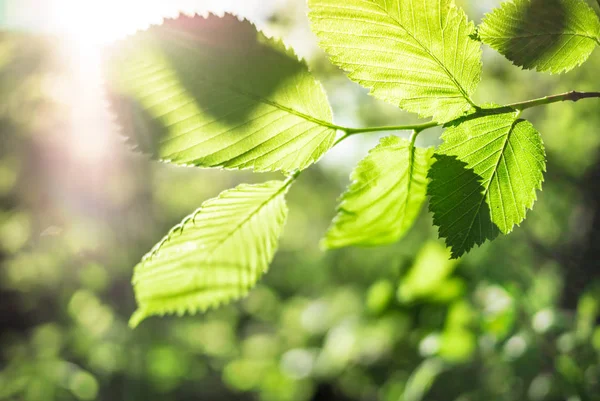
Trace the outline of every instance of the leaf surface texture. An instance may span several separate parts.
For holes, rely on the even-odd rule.
[[[467,18],[464,12],[450,0],[308,0],[313,31],[319,39],[321,47],[329,54],[332,61],[346,71],[351,79],[370,89],[372,95],[423,117],[430,117],[439,122],[447,122],[469,111],[474,106],[470,98],[476,88],[481,74],[481,53],[480,44],[469,36],[475,34],[475,27]]]
[[[493,239],[500,233],[508,233],[525,218],[526,210],[532,207],[536,197],[536,190],[541,189],[545,167],[545,153],[540,135],[530,123],[516,117],[515,113],[505,113],[465,119],[446,129],[442,136],[444,141],[434,156],[436,160],[429,172],[431,181],[428,187],[430,197],[430,209],[433,214],[435,225],[439,226],[439,236],[445,238],[447,245],[451,248],[453,257],[459,257],[474,246],[482,244],[486,239]]]
[[[302,169],[319,159],[332,145],[337,131],[331,127],[332,114],[325,94],[320,84],[310,74],[306,64],[280,42],[266,37],[247,21],[226,14],[222,17],[181,16],[137,34],[115,45],[107,54],[105,65],[107,91],[123,133],[135,146],[161,160],[184,165],[265,171]]]
[[[271,181],[266,183],[254,185],[243,184],[233,189],[222,192],[218,197],[207,201],[194,213],[173,229],[135,268],[133,280],[138,309],[131,318],[130,325],[135,326],[142,320],[151,315],[174,313],[182,314],[203,311],[238,298],[246,294],[268,268],[277,248],[277,243],[287,216],[287,208],[284,197],[287,187],[286,181]]]
[[[350,176],[352,182],[347,191],[342,195],[336,216],[322,243],[325,248],[337,248],[351,245],[372,246],[395,242],[407,232],[413,224],[426,198],[427,172],[432,161],[433,149],[416,148],[408,141],[392,135],[382,139],[357,166]]]
[[[557,73],[570,70],[586,61],[594,49],[600,42],[600,22],[594,10],[583,0],[514,0],[506,2],[485,17],[479,29],[479,34],[483,42],[498,51],[515,64],[524,68]]]

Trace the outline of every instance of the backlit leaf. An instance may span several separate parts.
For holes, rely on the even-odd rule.
[[[585,61],[600,42],[600,22],[594,10],[583,0],[512,0],[506,2],[485,17],[479,31],[482,41],[501,53],[515,64],[524,68],[555,73],[571,70]]]
[[[379,145],[372,149],[351,174],[352,183],[341,198],[338,213],[321,244],[327,248],[336,248],[352,245],[372,246],[395,242],[405,234],[413,224],[426,198],[427,172],[432,161],[433,149],[415,148],[410,142],[395,136],[382,138]]]
[[[263,184],[253,185],[243,184],[233,189],[225,191],[216,198],[207,201],[194,213],[177,226],[136,266],[133,281],[138,309],[131,318],[130,325],[135,326],[147,316],[170,313],[196,313],[243,296],[267,270],[277,248],[277,243],[287,216],[287,208],[284,197],[288,184],[282,181],[272,181]]]
[[[447,128],[442,136],[444,142],[434,156],[436,160],[428,173],[431,180],[427,190],[430,196],[430,209],[433,213],[434,222],[439,228],[439,234],[451,248],[453,257],[458,257],[472,248],[475,244],[480,245],[487,239],[493,239],[500,233],[508,233],[525,218],[526,210],[531,207],[536,199],[536,190],[541,189],[545,167],[545,153],[540,135],[530,123],[516,117],[516,113],[505,113],[472,118],[468,117]]]
[[[321,47],[329,54],[332,61],[345,70],[350,78],[371,90],[372,95],[423,117],[430,117],[439,122],[449,121],[465,113],[474,106],[470,99],[480,79],[481,69],[481,46],[469,36],[475,33],[475,28],[462,10],[455,6],[452,0],[309,0],[311,27],[319,39]]]
[[[137,147],[161,160],[178,164],[263,171],[303,169],[321,157],[332,145],[336,132],[331,126],[332,115],[326,96],[320,84],[311,76],[305,63],[280,42],[266,37],[250,23],[227,14],[223,17],[181,16],[137,34],[117,44],[107,55],[105,66],[108,94],[123,132]]]

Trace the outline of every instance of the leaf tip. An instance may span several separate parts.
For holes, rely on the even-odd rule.
[[[137,309],[132,315],[129,320],[128,324],[131,329],[135,329],[147,316],[146,311],[143,309]]]
[[[451,247],[450,248],[450,260],[457,260],[461,258],[464,255],[465,251],[461,249],[462,250],[456,250]]]
[[[326,252],[337,248],[334,245],[330,240],[328,233],[319,241],[319,248],[322,252]]]

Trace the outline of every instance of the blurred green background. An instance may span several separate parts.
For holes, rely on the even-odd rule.
[[[175,224],[209,198],[241,182],[260,182],[278,176],[183,168],[153,162],[129,150],[112,123],[104,101],[96,50],[113,35],[181,8],[235,12],[253,19],[268,33],[282,37],[297,48],[326,87],[339,124],[353,126],[413,123],[415,117],[373,99],[329,63],[309,31],[303,0],[149,1],[0,0],[0,205],[0,399],[32,401],[73,400],[258,400],[263,401],[356,400],[407,401],[430,400],[600,400],[600,102],[596,99],[532,109],[523,114],[542,132],[548,156],[548,173],[538,201],[523,224],[512,233],[476,249],[460,260],[451,262],[426,209],[406,238],[388,247],[321,252],[317,245],[334,214],[336,199],[347,183],[352,166],[378,142],[379,135],[363,135],[347,140],[305,173],[289,194],[290,214],[279,251],[267,275],[246,299],[208,313],[189,317],[151,318],[132,332],[126,323],[135,306],[130,281],[134,264]],[[484,47],[484,74],[476,98],[478,102],[508,103],[571,90],[600,90],[600,50],[581,68],[559,77],[521,70]],[[476,23],[500,1],[458,1]],[[418,146],[438,144],[439,129],[422,133]]]

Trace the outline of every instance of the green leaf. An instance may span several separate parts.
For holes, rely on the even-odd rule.
[[[528,69],[558,73],[570,70],[586,61],[600,40],[600,21],[591,7],[582,0],[513,0],[504,3],[485,17],[479,29],[479,34],[482,41],[502,54],[516,65]]]
[[[372,246],[395,242],[407,232],[413,224],[426,197],[427,173],[432,161],[433,149],[415,148],[413,143],[394,136],[383,138],[380,142],[358,165],[351,175],[352,183],[342,197],[337,214],[321,245],[330,249],[353,245]]]
[[[147,254],[135,268],[133,282],[138,308],[130,320],[130,326],[135,327],[145,318],[152,315],[195,313],[244,296],[268,268],[277,248],[277,243],[287,216],[287,208],[284,197],[290,182],[271,181],[266,183],[254,185],[243,184],[233,189],[222,192],[218,197],[207,201],[194,213],[186,218]]]
[[[423,117],[430,117],[439,122],[447,122],[465,113],[474,106],[470,99],[480,79],[481,69],[481,51],[479,43],[469,37],[476,32],[473,23],[469,22],[464,12],[455,5],[452,0],[308,0],[313,33],[318,36],[321,47],[328,52],[333,63],[344,69],[353,80],[370,89],[372,95]]]
[[[401,398],[404,401],[421,401],[424,399],[438,377],[444,370],[444,365],[441,359],[434,358],[427,358],[417,366],[411,374],[406,382],[403,394]]]
[[[403,277],[398,287],[397,296],[398,300],[403,303],[409,303],[420,299],[437,300],[441,298],[445,301],[449,299],[454,298],[457,293],[460,293],[460,284],[457,292],[456,287],[455,281],[450,277],[457,264],[456,260],[449,259],[450,253],[443,245],[436,241],[429,241],[419,250],[411,267]],[[455,290],[454,294],[450,293],[450,297],[446,297],[448,289]]]
[[[280,42],[266,37],[250,23],[227,14],[223,17],[180,16],[176,19],[167,19],[161,26],[154,26],[119,43],[108,52],[105,66],[109,98],[125,135],[139,148],[159,159],[177,164],[263,171],[303,169],[318,159],[332,146],[336,133],[331,123],[332,115],[326,96],[320,84],[310,74],[306,64]]]
[[[519,224],[525,217],[526,209],[531,208],[536,198],[536,190],[541,188],[545,166],[545,153],[540,135],[530,123],[516,117],[516,112],[481,116],[477,118],[467,117],[447,128],[442,137],[444,141],[434,156],[436,160],[429,172],[431,181],[428,187],[430,197],[430,209],[434,216],[434,222],[439,228],[439,236],[446,238],[446,244],[451,248],[453,257],[458,257],[472,248],[475,244],[480,245],[487,239],[493,239],[501,232],[505,234],[510,232],[515,224]]]

